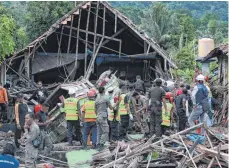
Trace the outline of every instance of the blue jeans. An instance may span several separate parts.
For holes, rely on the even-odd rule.
[[[72,144],[73,139],[73,135],[75,136],[76,140],[76,141],[80,141],[80,143],[82,139],[82,135],[80,129],[80,124],[79,120],[69,120],[67,121],[68,137],[68,143],[71,144]],[[73,126],[74,128],[74,134],[73,131]]]
[[[90,131],[92,131],[92,144],[95,145],[96,145],[97,141],[97,129],[96,122],[84,122],[83,127],[84,125],[83,132],[83,141],[85,146],[87,146],[88,134],[89,136]]]

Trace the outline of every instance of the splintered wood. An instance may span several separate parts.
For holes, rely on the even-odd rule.
[[[154,135],[149,139],[144,139],[128,142],[119,141],[112,144],[108,146],[102,151],[94,154],[91,164],[92,167],[109,168],[149,168],[158,167],[156,168],[164,167],[168,168],[203,167],[227,167],[228,161],[228,136],[225,134],[216,131],[223,128],[205,128],[203,123],[202,123],[195,126],[174,134],[170,136],[164,136],[160,139],[156,139]],[[205,130],[205,135],[198,135],[193,132],[200,127]],[[195,140],[190,140],[190,136],[195,137]]]

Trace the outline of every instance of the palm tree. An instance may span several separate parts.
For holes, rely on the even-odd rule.
[[[167,47],[167,42],[171,39],[170,34],[178,29],[178,20],[175,14],[171,13],[166,5],[160,2],[154,2],[152,6],[152,8],[150,8],[144,12],[144,16],[141,20],[141,28],[145,30],[152,38],[152,39],[162,47],[166,49],[168,46]]]

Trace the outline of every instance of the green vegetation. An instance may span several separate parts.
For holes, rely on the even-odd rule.
[[[179,68],[178,75],[188,80],[191,78],[195,64],[195,58],[197,54],[197,42],[199,38],[206,37],[214,38],[216,46],[228,42],[228,2],[176,2],[172,1],[168,2],[120,2],[116,2],[111,2],[111,5],[117,8],[134,22],[141,30],[146,31],[148,35],[152,38],[164,49],[169,53],[171,58],[176,62]],[[27,1],[23,2],[0,2],[0,20],[2,24],[0,26],[0,56],[3,58],[16,50],[23,48],[28,42],[33,40],[44,32],[61,17],[75,6],[75,2],[64,1],[52,2],[47,2],[43,1],[39,2],[31,1]]]

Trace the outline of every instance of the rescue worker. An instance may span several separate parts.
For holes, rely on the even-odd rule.
[[[204,84],[204,76],[201,74],[197,76],[196,79],[198,82],[196,86],[194,88],[192,92],[192,93],[193,110],[189,117],[188,122],[190,126],[191,127],[195,125],[194,121],[200,119],[201,124],[203,122],[205,118],[205,114],[207,115],[209,111],[209,104],[208,100],[209,96],[209,90],[207,86],[205,85]]]
[[[162,130],[162,134],[169,136],[169,130],[172,124],[171,123],[173,116],[172,112],[173,104],[173,94],[170,92],[166,92],[165,95],[166,103],[168,112],[167,116],[166,113],[165,108],[162,108],[162,124],[161,122]]]
[[[188,93],[187,89],[184,88],[182,91],[182,94],[178,96],[176,102],[176,106],[177,114],[179,119],[179,123],[178,130],[181,131],[185,129],[187,120],[186,111],[186,107],[187,109],[186,103],[188,100]]]
[[[0,167],[3,168],[19,168],[19,164],[20,164],[18,160],[14,157],[15,153],[15,145],[14,147],[13,143],[9,142],[6,142],[8,143],[4,146],[2,154],[0,156]]]
[[[67,123],[68,135],[68,143],[71,147],[73,144],[73,126],[75,130],[75,136],[77,141],[80,141],[81,145],[82,143],[82,135],[80,129],[80,120],[81,116],[79,112],[80,109],[78,105],[78,100],[79,99],[75,98],[75,90],[70,88],[68,93],[70,97],[64,100],[63,109],[66,115],[65,120],[66,118]]]
[[[134,127],[136,119],[135,113],[136,111],[136,105],[135,105],[136,103],[134,98],[133,97],[134,89],[134,85],[130,84],[129,86],[128,84],[128,91],[127,95],[128,99],[129,109],[130,110],[129,113],[130,118],[128,130],[130,131],[134,131]]]
[[[127,132],[129,125],[129,115],[130,113],[133,120],[133,117],[131,113],[129,111],[129,106],[128,97],[125,93],[125,88],[122,88],[120,85],[120,92],[118,96],[116,96],[117,104],[118,104],[116,110],[118,111],[118,115],[120,115],[120,120],[121,120],[120,124],[120,128],[119,137],[121,140],[124,139],[126,139]],[[116,101],[115,102],[116,104]]]
[[[167,82],[165,81],[163,86],[162,84],[162,88],[166,91],[164,92],[170,92],[170,90],[167,86]]]
[[[95,105],[95,101],[96,93],[92,91],[90,91],[87,93],[88,99],[83,105],[82,108],[82,113],[83,131],[83,144],[84,148],[87,148],[87,143],[88,137],[91,131],[92,133],[92,148],[94,149],[96,148],[97,138],[97,131],[96,120]]]
[[[45,103],[45,101],[48,96],[48,92],[46,88],[44,87],[43,86],[42,81],[38,81],[37,84],[37,89],[33,94],[28,100],[29,101],[32,99],[36,100],[39,104],[42,104],[44,101]]]
[[[109,69],[101,74],[97,82],[95,83],[99,86],[103,85],[104,87],[105,83],[107,83],[108,82],[110,78],[113,71],[114,71],[113,67],[109,67]]]
[[[184,85],[185,84],[181,83],[179,88],[176,92],[176,96],[177,96],[181,95],[184,88]]]
[[[142,94],[145,94],[146,90],[145,86],[144,81],[141,80],[141,76],[139,75],[137,75],[136,78],[136,82],[134,84],[135,88],[135,92],[136,91]]]
[[[108,119],[109,129],[110,127],[109,132],[109,140],[112,141],[117,141],[119,138],[119,128],[120,116],[118,115],[117,110],[113,109],[111,111],[108,107]],[[108,96],[111,104],[113,107],[115,103],[114,96],[114,89],[115,88],[111,87],[109,88],[108,89]]]
[[[141,130],[145,137],[148,137],[149,135],[149,129],[147,121],[148,123],[148,113],[147,109],[148,105],[148,101],[146,97],[142,95],[138,94],[140,93],[135,92],[134,94],[133,92],[133,96],[135,99],[136,105],[135,103],[136,109],[136,110],[135,114],[137,119],[138,124],[142,130]]]
[[[156,137],[157,139],[160,138],[162,133],[161,132],[162,114],[162,101],[164,106],[166,115],[168,114],[167,107],[165,99],[165,92],[163,88],[161,87],[162,83],[162,81],[161,79],[157,79],[156,78],[155,83],[156,86],[151,88],[149,92],[148,98],[149,98],[151,105],[150,123],[150,127],[151,133],[150,131],[151,136],[156,133]]]
[[[48,116],[49,106],[48,104],[42,104],[42,109],[37,113],[36,114],[36,122],[39,127],[41,132],[42,142],[39,148],[43,150],[44,150],[44,155],[49,155],[52,150],[54,146],[46,130],[49,125],[52,121],[50,120],[48,120]]]
[[[0,83],[0,105],[1,109],[0,114],[0,121],[2,122],[6,122],[7,120],[7,112],[8,100],[8,96],[7,91],[2,85],[2,83]]]
[[[23,94],[19,93],[17,96],[17,103],[15,105],[15,115],[16,127],[15,136],[14,134],[15,144],[18,149],[20,146],[19,142],[17,141],[21,138],[21,134],[24,133],[25,116],[29,111],[28,105],[24,102],[24,98]]]
[[[108,141],[109,132],[108,117],[108,113],[107,109],[108,107],[111,111],[113,108],[109,100],[108,96],[105,95],[105,88],[103,87],[99,87],[99,94],[96,99],[95,102],[95,110],[97,117],[96,123],[97,125],[97,146],[99,150],[102,150],[104,147],[105,142]]]
[[[38,139],[38,138],[40,135],[40,131],[39,127],[36,123],[35,121],[35,117],[33,113],[27,113],[25,117],[25,126],[24,124],[25,133],[22,138],[22,142],[25,142],[25,168],[36,168],[36,160],[38,156],[38,148],[34,146],[34,140]]]

